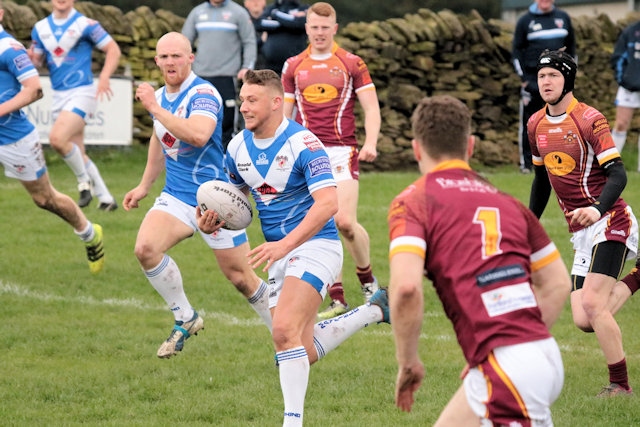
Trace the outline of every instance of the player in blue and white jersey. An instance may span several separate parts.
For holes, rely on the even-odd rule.
[[[50,131],[49,140],[52,147],[60,154],[76,176],[80,195],[78,206],[85,207],[92,201],[92,191],[100,202],[98,209],[109,211],[117,209],[117,204],[108,189],[98,169],[85,152],[84,139],[85,124],[95,113],[98,100],[105,98],[110,99],[113,94],[110,86],[109,79],[117,67],[121,53],[117,44],[98,22],[82,15],[74,7],[74,0],[52,0],[53,11],[51,15],[36,23],[32,31],[32,45],[29,51],[32,61],[39,67],[45,62],[50,74],[51,82],[54,93],[53,98],[52,116],[54,123]],[[91,70],[92,54],[94,46],[105,53],[105,61],[95,86]]]
[[[166,252],[180,242],[192,236],[197,230],[196,213],[196,192],[201,183],[212,180],[228,181],[223,165],[222,130],[222,100],[219,93],[210,83],[194,74],[191,69],[194,58],[188,39],[179,33],[171,32],[158,39],[155,60],[163,75],[165,86],[155,91],[149,83],[143,83],[136,89],[136,97],[153,117],[154,130],[149,143],[147,163],[139,184],[124,196],[123,206],[126,211],[138,207],[138,202],[145,197],[158,177],[166,170],[166,182],[161,194],[146,215],[140,227],[136,241],[135,254],[148,280],[168,305],[175,317],[175,325],[169,337],[158,349],[157,357],[168,358],[182,350],[185,340],[203,328],[203,321],[187,299],[180,271],[176,263]],[[268,288],[247,263],[247,254],[250,248],[246,231],[220,230],[213,234],[200,233],[213,252],[223,273],[246,298],[271,330],[271,318],[268,303]]]
[[[329,158],[320,140],[306,128],[284,117],[284,90],[278,74],[271,70],[248,70],[244,77],[240,93],[241,109],[246,128],[232,139],[227,149],[226,164],[231,182],[250,191],[256,202],[262,229],[266,241],[249,252],[249,261],[254,269],[266,263],[263,271],[268,271],[271,290],[269,301],[273,315],[273,338],[284,400],[284,426],[302,426],[304,402],[309,377],[309,366],[324,356],[357,331],[371,324],[389,321],[386,289],[381,289],[372,296],[369,302],[341,316],[315,323],[317,311],[328,289],[342,269],[343,250],[333,218],[337,210],[338,200],[336,185],[331,169]],[[208,209],[203,215],[198,208],[198,225],[202,231],[210,232],[219,229],[216,213]]]
[[[57,191],[51,184],[37,130],[21,109],[42,97],[42,90],[38,74],[23,45],[6,32],[0,24],[0,159],[7,177],[19,180],[32,198],[36,205],[55,214],[72,226],[76,234],[85,242],[90,270],[94,274],[102,270],[104,264],[103,235],[101,227],[88,221],[84,214],[71,198]],[[0,23],[5,11],[0,1]]]

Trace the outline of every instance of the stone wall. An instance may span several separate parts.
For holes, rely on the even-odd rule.
[[[513,70],[510,56],[513,26],[498,20],[486,20],[477,14],[459,15],[447,10],[436,12],[422,8],[416,13],[383,21],[351,23],[340,29],[337,40],[345,48],[361,56],[367,63],[378,90],[382,114],[382,127],[379,142],[379,158],[373,165],[362,164],[364,170],[397,170],[415,167],[410,146],[411,134],[409,121],[412,110],[421,97],[446,93],[464,100],[473,112],[473,130],[477,138],[474,160],[487,165],[516,164],[518,155],[517,144],[518,124],[519,80]],[[120,45],[123,53],[118,73],[129,73],[137,81],[148,81],[161,84],[161,76],[154,63],[156,40],[168,31],[180,31],[185,19],[163,10],[153,11],[144,5],[126,14],[112,6],[101,6],[84,1],[76,3],[76,8],[86,16],[99,20]],[[614,23],[604,14],[597,18],[573,17],[578,44],[579,68],[575,93],[576,97],[598,108],[613,122],[615,115],[613,101],[617,87],[608,61],[619,32],[627,23],[640,18],[638,14],[632,14],[623,20]],[[50,3],[30,0],[24,7],[5,0],[5,15],[3,24],[6,30],[28,45],[32,26],[51,12]],[[134,141],[146,143],[151,133],[152,121],[143,107],[134,101]],[[640,116],[633,121],[630,138],[635,138],[640,127]],[[103,58],[98,52],[95,56],[95,70],[99,69]]]

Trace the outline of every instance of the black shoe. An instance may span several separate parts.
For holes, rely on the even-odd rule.
[[[90,183],[80,183],[78,188],[80,195],[77,203],[79,207],[83,208],[89,205],[93,198],[91,192]]]
[[[102,202],[99,204],[98,209],[101,210],[109,212],[112,211],[116,210],[118,208],[118,204],[114,201],[110,202],[111,203]]]

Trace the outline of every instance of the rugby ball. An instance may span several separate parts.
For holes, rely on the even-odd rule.
[[[197,202],[203,212],[208,210],[212,210],[218,213],[219,219],[225,222],[223,228],[230,230],[239,230],[248,227],[252,220],[253,212],[252,207],[246,195],[232,183],[215,180],[204,182],[199,186],[196,196]]]

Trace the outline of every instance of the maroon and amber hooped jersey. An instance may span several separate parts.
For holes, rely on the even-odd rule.
[[[531,211],[515,198],[499,191],[460,160],[444,163],[416,181],[393,200],[388,217],[390,236],[390,257],[403,252],[415,253],[423,257],[426,275],[432,282],[443,304],[446,314],[452,322],[458,341],[469,364],[473,367],[484,360],[493,348],[548,338],[550,334],[542,319],[530,282],[531,273],[560,257],[559,252]]]
[[[620,157],[613,141],[607,119],[596,109],[574,99],[570,104],[565,115],[554,117],[546,116],[546,108],[535,113],[528,122],[528,135],[531,146],[533,164],[537,166],[544,165],[561,208],[565,214],[574,210],[592,205],[600,195],[607,179],[604,164]],[[614,213],[613,218],[626,218],[625,209],[627,205],[620,197],[609,211]],[[568,218],[570,232],[577,231],[585,227],[576,224],[571,225]]]
[[[282,78],[286,102],[295,102],[297,109],[296,121],[309,129],[322,141],[325,146],[340,145],[357,146],[354,107],[357,92],[364,90],[376,90],[365,62],[358,56],[348,52],[334,43],[331,54],[320,56],[311,54],[310,47],[298,55],[287,60],[283,69]]]

